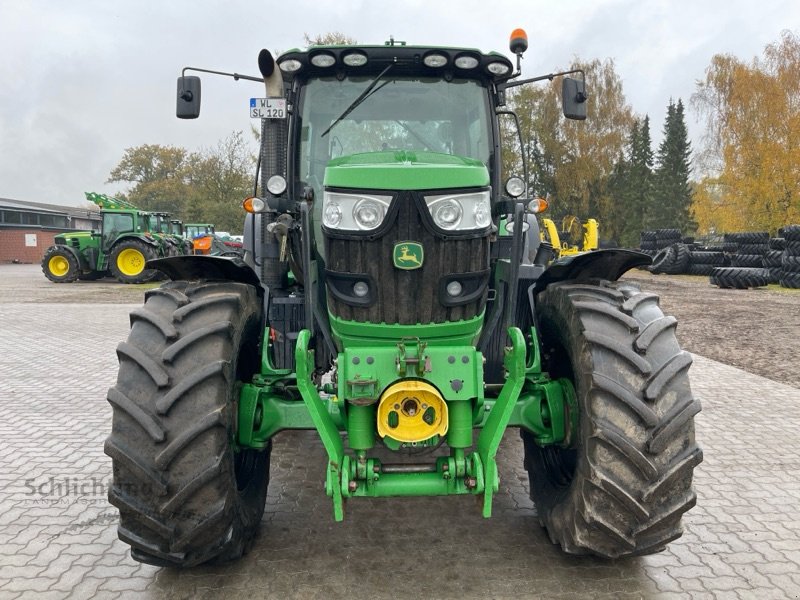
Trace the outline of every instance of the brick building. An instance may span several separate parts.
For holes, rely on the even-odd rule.
[[[39,263],[46,249],[53,244],[54,237],[59,233],[67,231],[99,229],[101,220],[99,211],[84,208],[55,205],[0,198],[0,263],[16,262],[27,263]]]

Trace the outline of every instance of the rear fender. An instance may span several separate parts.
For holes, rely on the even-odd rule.
[[[573,280],[582,281],[594,279],[603,279],[614,281],[630,269],[651,264],[651,257],[638,251],[622,249],[608,249],[567,256],[556,260],[545,270],[535,283],[534,294],[541,292],[549,285],[558,281]]]
[[[211,279],[232,281],[252,285],[261,290],[261,283],[256,273],[249,265],[239,258],[233,257],[222,257],[206,255],[185,255],[151,260],[146,263],[146,267],[159,270],[173,280],[190,280]]]

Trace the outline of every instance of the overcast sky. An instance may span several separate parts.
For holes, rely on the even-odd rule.
[[[591,0],[515,0],[436,2],[430,0],[322,2],[318,0],[293,0],[285,2],[176,0],[0,0],[0,197],[69,205],[83,204],[85,191],[114,193],[124,186],[104,183],[126,149],[147,143],[182,146],[192,150],[211,146],[235,130],[249,130],[248,99],[264,92],[258,84],[204,75],[201,119],[183,122],[174,117],[176,79],[182,67],[193,66],[258,75],[256,58],[260,49],[284,50],[303,45],[303,35],[339,31],[364,43],[383,43],[391,35],[410,44],[457,45],[508,53],[509,32],[518,27],[526,29],[531,43],[523,64],[523,78],[565,67],[573,59],[613,58],[628,101],[639,115],[649,114],[653,136],[658,141],[669,98],[688,100],[715,53],[730,53],[747,60],[761,53],[765,45],[777,41],[782,29],[800,30],[800,0]],[[698,146],[702,131],[689,109],[689,124],[693,145]]]

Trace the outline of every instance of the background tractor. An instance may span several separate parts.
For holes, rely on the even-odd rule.
[[[266,95],[250,98],[249,113],[262,124],[257,196],[245,200],[245,257],[183,256],[149,262],[172,280],[146,294],[145,306],[132,312],[130,336],[117,350],[120,362],[117,384],[107,393],[115,415],[104,450],[112,458],[114,478],[108,499],[120,510],[119,534],[138,561],[177,568],[240,557],[250,545],[265,509],[272,441],[282,430],[316,430],[328,457],[318,468],[336,521],[344,519],[346,503],[381,497],[473,495],[480,499],[481,513],[489,518],[500,478],[495,454],[508,427],[521,431],[532,498],[552,540],[569,553],[615,557],[656,552],[681,534],[681,515],[695,504],[691,473],[703,456],[695,441],[693,417],[699,410],[686,374],[692,358],[677,345],[674,318],[662,315],[656,296],[618,279],[629,268],[650,263],[647,255],[618,248],[565,257],[547,266],[537,259],[539,202],[526,198],[524,180],[501,172],[498,114],[505,111],[505,91],[512,87],[561,77],[564,116],[584,120],[587,98],[580,70],[520,80],[520,61],[528,39],[517,29],[510,40],[516,63],[495,52],[404,44],[315,46],[274,57],[264,49],[257,60],[262,77],[228,73],[238,80],[264,82]],[[178,117],[197,118],[200,107],[200,80],[186,70],[178,81]]]
[[[86,193],[86,197],[101,208],[101,232],[83,231],[60,234],[54,238],[55,244],[46,251],[42,260],[42,269],[45,276],[55,283],[68,283],[80,279],[96,280],[110,274],[123,283],[141,283],[153,280],[160,274],[157,270],[144,267],[148,260],[169,256],[171,245],[166,238],[158,233],[158,227],[150,213],[141,211],[129,203],[96,193]]]

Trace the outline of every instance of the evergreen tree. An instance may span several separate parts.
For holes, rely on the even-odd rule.
[[[654,177],[654,191],[655,201],[646,220],[652,228],[678,228],[685,233],[695,232],[696,224],[693,220],[691,211],[692,197],[692,188],[689,182],[691,167],[691,148],[684,116],[684,107],[680,98],[676,104],[670,100],[664,126],[664,137],[657,152],[657,165]]]
[[[649,117],[645,116],[642,120],[634,122],[629,135],[626,148],[627,158],[623,157],[617,163],[612,180],[612,185],[615,201],[619,208],[619,241],[624,246],[633,247],[638,246],[640,233],[646,226],[646,216],[653,202],[653,156],[649,125]]]

